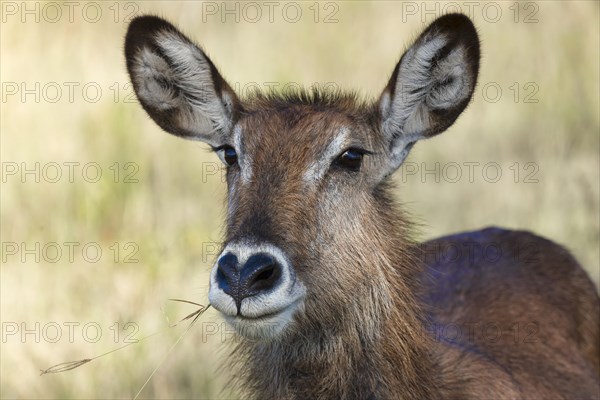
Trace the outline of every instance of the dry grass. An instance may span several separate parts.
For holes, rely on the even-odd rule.
[[[123,344],[123,331],[116,341],[111,326],[134,322],[142,336],[167,326],[162,309],[169,296],[206,303],[208,272],[221,231],[223,188],[220,175],[211,173],[219,160],[199,146],[162,134],[135,103],[125,102],[128,91],[122,51],[126,11],[122,2],[118,22],[114,22],[113,2],[101,3],[103,17],[96,23],[86,22],[81,15],[84,3],[77,7],[71,24],[65,7],[60,22],[35,22],[33,16],[10,15],[5,9],[9,3],[20,9],[22,2],[4,2],[1,32],[2,73],[1,153],[3,165],[63,164],[63,178],[58,183],[37,182],[31,177],[8,176],[2,183],[2,243],[25,243],[28,249],[58,242],[64,254],[55,262],[36,261],[33,255],[12,255],[3,247],[1,302],[3,334],[16,325],[20,333],[2,337],[1,398],[131,398],[181,331],[175,329],[69,372],[39,377],[39,370],[56,363],[94,356]],[[538,2],[537,23],[514,23],[513,2],[499,3],[503,15],[496,24],[485,20],[482,7],[475,8],[474,19],[482,37],[483,59],[480,84],[474,103],[456,125],[440,137],[417,146],[408,161],[432,169],[437,161],[449,174],[438,183],[432,175],[397,175],[398,195],[422,224],[422,238],[490,225],[533,230],[570,247],[598,284],[599,252],[599,7],[597,2]],[[238,87],[250,82],[296,82],[308,86],[316,82],[334,82],[341,87],[362,89],[366,95],[377,96],[406,44],[423,25],[420,16],[403,15],[401,2],[338,2],[337,23],[315,23],[311,3],[300,3],[304,17],[296,24],[285,22],[278,7],[270,24],[266,7],[261,22],[221,22],[218,14],[201,23],[203,4],[187,0],[180,3],[140,2],[139,12],[154,12],[169,18],[202,44],[226,77]],[[217,366],[222,357],[221,322],[212,309],[167,360],[141,396],[149,398],[209,398],[231,396],[220,391],[228,379],[226,371],[218,372]],[[29,88],[55,81],[63,90],[62,98],[56,103],[8,94],[7,82],[23,83]],[[136,183],[114,182],[112,164],[137,164]],[[92,184],[81,178],[81,165],[98,162],[104,175]],[[503,174],[498,183],[487,182],[481,175],[483,164],[498,162]],[[82,244],[94,242],[104,251],[99,262],[86,262],[81,253]],[[84,100],[81,88],[95,81],[103,91],[96,103]],[[485,84],[497,84],[503,91],[498,102],[486,101],[481,91]],[[96,323],[103,331],[97,344],[85,339],[83,329],[85,323]],[[182,305],[169,305],[165,312],[174,320],[193,311]],[[537,166],[536,183],[524,183],[525,162]],[[537,84],[536,103],[524,103],[528,81]],[[459,163],[464,177],[454,184],[449,163]],[[136,247],[124,247],[130,242],[137,244],[136,263],[125,263],[124,257]],[[465,162],[478,162],[473,182],[469,182]],[[65,162],[80,162],[71,184]],[[80,242],[70,262],[65,242]],[[66,82],[79,83],[70,102]],[[521,174],[515,183],[511,166],[518,161]],[[32,332],[21,339],[22,329],[35,330],[39,322],[39,339]],[[116,241],[121,250],[116,263],[111,247]],[[78,322],[70,342],[67,322]],[[52,343],[55,333],[56,323],[62,328],[62,336]],[[330,12],[321,2],[320,21]],[[520,19],[533,10],[520,8]],[[514,82],[521,89],[515,103]],[[114,83],[121,89],[115,101]],[[46,99],[55,94],[48,85]]]

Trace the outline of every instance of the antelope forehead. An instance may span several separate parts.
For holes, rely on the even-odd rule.
[[[323,150],[317,149],[314,154],[314,158],[310,159],[302,175],[303,181],[308,184],[313,184],[319,181],[324,176],[333,160],[345,149],[349,146],[350,132],[347,127],[340,127],[335,133]],[[238,155],[238,160],[241,171],[241,177],[243,182],[248,182],[252,179],[254,162],[253,156],[252,152],[246,151],[246,147],[243,142],[243,132],[242,128],[238,123],[233,130],[233,141],[234,147]]]

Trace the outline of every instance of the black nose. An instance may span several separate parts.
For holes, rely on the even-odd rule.
[[[217,283],[221,289],[235,300],[239,313],[242,299],[257,295],[270,290],[277,286],[282,276],[282,268],[275,258],[265,253],[261,253],[255,254],[249,257],[243,266],[240,266],[237,257],[231,253],[227,253],[218,260],[217,279]]]

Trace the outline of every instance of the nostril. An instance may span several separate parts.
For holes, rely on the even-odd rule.
[[[235,291],[235,288],[239,279],[239,274],[236,267],[238,262],[236,256],[232,254],[227,254],[220,258],[218,262],[218,266],[216,276],[216,280],[220,288],[226,293],[230,294]]]
[[[282,275],[282,266],[271,256],[262,253],[251,256],[247,261],[242,269],[240,281],[242,286],[246,288],[248,295],[258,294],[259,292],[268,290],[276,286]]]
[[[278,264],[269,264],[260,268],[250,277],[248,285],[250,289],[257,291],[267,290],[275,286],[279,280],[281,276],[281,269]]]
[[[255,281],[260,281],[267,280],[274,275],[275,267],[272,265],[271,265],[266,267],[268,268],[266,269],[261,272],[255,277]]]
[[[217,281],[223,290],[224,289],[226,289],[222,286],[228,286],[228,279],[223,270],[220,266],[217,271]]]

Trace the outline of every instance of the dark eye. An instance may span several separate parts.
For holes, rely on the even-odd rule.
[[[222,149],[223,153],[223,158],[225,162],[228,166],[230,166],[234,165],[237,161],[237,154],[234,148],[230,147],[231,146],[227,146]]]
[[[348,149],[336,159],[335,164],[343,168],[353,171],[358,171],[361,166],[364,153],[363,151],[356,149]]]

